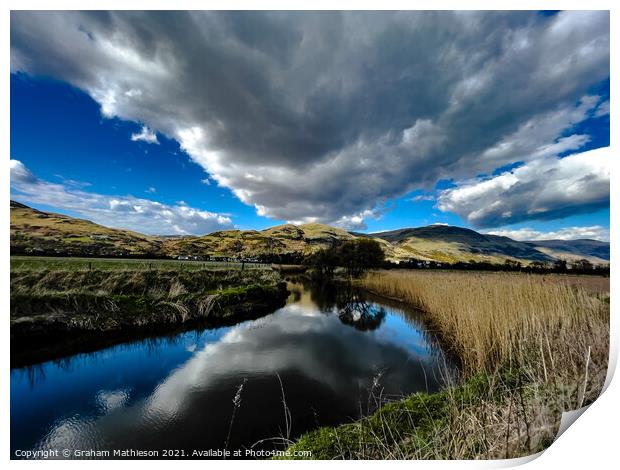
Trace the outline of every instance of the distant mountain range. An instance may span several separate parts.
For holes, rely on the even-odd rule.
[[[571,261],[585,258],[595,262],[608,262],[610,259],[610,243],[589,239],[579,239],[575,240],[548,240],[534,241],[526,242],[538,250],[550,256]]]
[[[202,236],[149,236],[130,231],[110,228],[85,220],[37,210],[15,201],[11,201],[11,254],[39,254],[73,256],[138,256],[171,257],[181,256],[238,257],[250,258],[268,255],[309,254],[319,249],[329,247],[345,240],[361,237],[377,239],[389,259],[396,261],[416,259],[450,263],[470,260],[503,263],[507,259],[528,263],[534,261],[550,262],[559,259],[569,260],[586,259],[594,263],[608,263],[610,256],[609,243],[593,240],[572,240],[518,241],[506,237],[479,233],[473,230],[454,226],[434,225],[416,228],[407,228],[371,234],[356,233],[321,224],[281,225],[262,230],[233,230],[221,231]]]

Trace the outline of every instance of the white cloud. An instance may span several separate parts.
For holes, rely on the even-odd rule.
[[[599,105],[594,115],[596,117],[600,117],[605,116],[610,114],[610,102],[607,100]]]
[[[593,239],[603,241],[609,241],[610,234],[609,229],[598,225],[595,226],[567,227],[554,231],[543,232],[528,228],[495,230],[486,232],[490,234],[509,237],[515,240],[525,241],[544,240],[564,240],[587,239]]]
[[[494,145],[481,153],[478,158],[473,159],[469,164],[474,166],[480,172],[486,172],[489,168],[494,169],[514,162],[534,160],[546,157],[553,157],[564,152],[577,150],[590,141],[590,136],[582,134],[572,134],[563,137],[559,137],[565,129],[569,129],[576,124],[585,120],[596,107],[599,100],[597,96],[584,95],[577,106],[570,104],[548,113],[536,116],[521,125],[517,131],[503,138]],[[464,166],[469,162],[463,161]]]
[[[367,210],[357,214],[350,216],[344,216],[334,222],[334,225],[348,231],[359,230],[363,230],[367,229],[367,224],[363,221],[368,218],[378,218],[379,214],[370,210]]]
[[[157,192],[155,187],[151,187],[147,188],[147,190],[145,190],[146,193],[153,194]]]
[[[38,181],[34,175],[25,167],[21,161],[13,159],[10,159],[9,167],[10,171],[11,183],[22,185],[36,184]]]
[[[141,134],[159,132],[175,140],[220,186],[228,188],[242,201],[255,206],[259,214],[285,220],[357,223],[357,216],[416,189],[431,190],[439,179],[465,180],[517,161],[527,162],[582,148],[590,136],[569,131],[592,114],[605,111],[600,97],[587,94],[609,76],[609,12],[564,11],[547,18],[532,12],[166,12],[23,12],[11,14],[11,70],[59,78],[85,90],[100,104],[103,114],[146,124]]]
[[[456,213],[471,224],[480,227],[495,227],[531,219],[555,219],[608,207],[609,203],[610,179],[610,148],[607,147],[576,154],[563,158],[539,158],[513,170],[488,179],[474,179],[457,183],[457,187],[441,191],[438,200],[438,209]]]
[[[113,196],[84,191],[67,185],[48,182],[37,178],[20,161],[10,159],[11,177],[11,199],[36,205],[40,204],[59,208],[77,213],[81,216],[100,224],[111,227],[128,229],[147,234],[204,234],[219,230],[234,228],[231,219],[227,216],[190,207],[185,204],[169,205],[150,200],[128,196]]]
[[[143,141],[152,144],[159,144],[156,133],[154,132],[146,126],[142,126],[140,133],[134,133],[130,136],[132,141]],[[127,95],[130,96],[132,95]]]
[[[418,195],[414,196],[411,200],[412,202],[429,201],[433,201],[436,199],[434,195],[428,194],[421,194],[423,195]]]

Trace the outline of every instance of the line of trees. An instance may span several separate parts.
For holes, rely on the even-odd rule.
[[[503,264],[498,263],[482,262],[471,260],[467,262],[445,263],[413,259],[407,261],[398,263],[384,262],[383,269],[443,269],[464,270],[487,271],[506,271],[534,273],[565,273],[580,274],[609,275],[610,271],[610,265],[596,265],[585,259],[574,261],[570,263],[564,260],[557,260],[553,262],[534,261],[526,265],[514,260],[507,259]]]
[[[303,264],[312,267],[315,277],[322,279],[331,279],[337,267],[343,267],[350,277],[360,277],[366,270],[378,268],[389,269],[443,269],[485,271],[507,271],[546,274],[544,273],[561,273],[603,275],[610,275],[610,265],[596,265],[585,259],[574,261],[569,263],[564,260],[557,260],[552,262],[534,261],[528,264],[524,264],[518,261],[508,259],[503,263],[495,263],[475,261],[450,263],[413,259],[398,263],[386,261],[381,245],[373,239],[361,238],[347,241],[329,248],[320,250],[304,259]]]

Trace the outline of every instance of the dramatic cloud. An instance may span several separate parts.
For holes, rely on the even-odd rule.
[[[597,226],[573,227],[567,227],[556,231],[546,232],[537,231],[529,228],[525,228],[510,230],[497,230],[486,232],[495,235],[505,236],[517,240],[525,241],[532,240],[564,240],[587,239],[593,239],[603,241],[609,241],[610,234],[608,228],[596,225]]]
[[[127,196],[112,196],[88,192],[65,185],[48,182],[37,178],[19,160],[10,160],[11,178],[11,198],[28,203],[43,204],[72,211],[92,221],[108,226],[129,229],[146,234],[203,234],[233,227],[231,218],[214,213],[195,209],[183,204],[172,206],[159,203],[155,201]]]
[[[609,206],[610,178],[610,148],[602,148],[572,155],[564,158],[542,158],[531,161],[518,168],[487,179],[476,179],[460,183],[454,188],[442,191],[439,196],[438,206],[441,211],[455,212],[471,224],[478,227],[492,227],[510,224],[530,219],[539,219],[546,220],[560,218],[575,214],[589,212]]]
[[[139,133],[134,133],[130,136],[132,141],[142,141],[153,144],[159,144],[156,134],[144,125]]]
[[[361,225],[363,214],[375,215],[387,201],[416,189],[430,190],[439,179],[465,180],[517,161],[538,160],[581,148],[591,137],[571,129],[583,121],[605,113],[606,98],[592,95],[591,90],[609,77],[609,12],[572,11],[548,17],[531,12],[426,12],[11,12],[11,71],[54,77],[86,90],[101,106],[102,114],[138,122],[179,142],[185,151],[220,185],[231,189],[241,201],[255,206],[259,214],[282,219]]]

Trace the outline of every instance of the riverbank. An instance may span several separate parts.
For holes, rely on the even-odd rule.
[[[11,361],[13,365],[39,361],[150,335],[167,333],[198,326],[211,327],[229,325],[264,315],[284,305],[289,292],[277,273],[265,270],[237,271],[209,270],[114,270],[19,269],[11,271]]]
[[[424,311],[428,321],[439,334],[441,340],[462,363],[462,376],[458,382],[435,394],[418,394],[385,405],[372,415],[352,423],[320,429],[302,436],[289,450],[311,450],[313,458],[380,459],[437,459],[510,458],[528,455],[543,450],[554,441],[562,411],[580,408],[594,401],[600,393],[606,376],[609,341],[609,294],[599,287],[563,276],[534,276],[502,273],[412,272],[371,272],[359,284],[376,293],[404,301]]]

